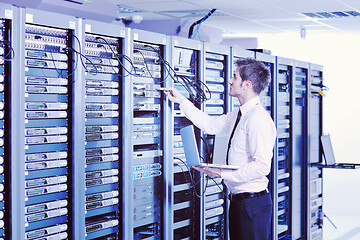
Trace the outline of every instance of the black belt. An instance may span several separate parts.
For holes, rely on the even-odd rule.
[[[230,199],[231,201],[236,200],[240,200],[248,198],[259,197],[269,193],[267,189],[265,190],[264,190],[260,192],[244,193],[234,194],[230,194]]]

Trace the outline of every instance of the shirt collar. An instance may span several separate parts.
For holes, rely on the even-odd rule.
[[[253,98],[245,103],[245,104],[240,106],[241,114],[244,115],[248,112],[251,108],[260,103],[260,98],[261,97],[257,96]]]

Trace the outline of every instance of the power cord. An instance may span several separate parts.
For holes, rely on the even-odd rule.
[[[193,178],[191,171],[185,162],[181,159],[177,157],[174,157],[174,159],[180,160],[186,167],[189,173],[190,177],[190,183],[186,182],[191,190],[192,187],[194,190],[195,195],[199,198],[200,198],[205,194],[208,184],[208,179],[206,179],[206,181],[204,189],[202,193],[197,193],[196,190],[195,186],[202,180],[200,178],[195,184],[194,180],[194,176]],[[175,163],[175,164],[179,166],[183,173],[184,175],[185,173],[182,168],[179,164]],[[186,179],[185,177],[185,181],[187,181]],[[191,183],[193,185],[189,185]]]
[[[4,61],[12,61],[15,57],[15,52],[11,45],[10,41],[4,40],[0,41],[5,45],[7,45],[10,51],[4,56]]]

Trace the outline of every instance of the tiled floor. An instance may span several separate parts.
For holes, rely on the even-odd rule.
[[[331,216],[332,215],[328,216],[332,222],[336,225],[337,229],[334,228],[328,220],[328,219],[324,218],[324,231],[323,240],[360,240],[360,216],[341,216],[335,215]]]

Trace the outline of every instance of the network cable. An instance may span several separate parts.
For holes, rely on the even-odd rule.
[[[188,35],[188,38],[192,39],[194,35],[193,33],[193,29],[197,24],[199,29],[199,27],[201,24],[202,23],[210,17],[217,9],[212,9],[210,12],[201,19],[193,23],[190,27]],[[198,31],[198,29],[196,30]]]
[[[148,65],[146,61],[146,59],[143,53],[139,50],[134,50],[134,54],[136,52],[140,53],[141,57],[142,56],[146,70],[147,70],[151,78],[156,82],[158,80],[152,76],[154,75],[152,75],[150,69],[149,71]],[[159,82],[161,83],[164,81]]]
[[[107,40],[101,37],[96,37],[96,39],[104,41],[104,43],[108,46],[115,57],[124,70],[129,74],[124,76],[125,77],[126,77],[130,75],[134,75],[136,73],[132,73],[132,70],[136,69],[135,68],[133,64],[133,63],[130,58],[125,55],[123,55],[115,53],[115,52],[112,47]],[[125,60],[129,62],[132,67],[133,68],[130,71],[126,68],[125,67],[121,60],[120,61],[119,56],[123,56]],[[103,46],[105,49],[105,51],[107,51],[105,47]],[[116,73],[117,75],[122,76],[117,73]]]
[[[98,70],[96,66],[86,55],[82,54],[81,48],[81,44],[80,41],[77,36],[73,35],[72,35],[76,40],[78,43],[79,47],[79,51],[76,50],[72,48],[70,48],[68,49],[76,53],[80,56],[80,60],[84,69],[92,75],[96,75],[98,74]],[[85,63],[84,63],[82,58],[85,58],[94,68],[95,72],[88,68]],[[75,71],[76,67],[74,70]]]
[[[190,100],[196,102],[200,104],[205,101],[211,99],[211,92],[205,83],[188,78],[187,76],[179,75],[176,72],[171,66],[169,62],[168,62],[162,58],[160,53],[152,46],[148,45],[145,46],[152,48],[156,53],[157,53],[160,60],[164,67],[165,71],[167,71],[167,75],[165,79],[169,76],[172,78],[173,82],[182,85],[189,94],[190,98]],[[203,85],[205,89],[209,94],[209,97],[207,97],[205,92],[202,88]]]

